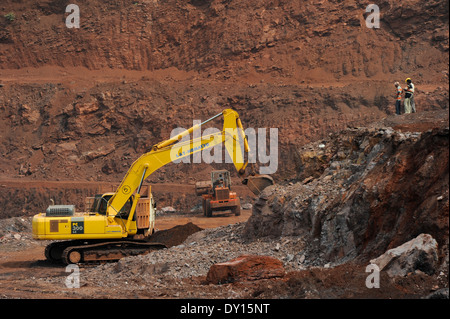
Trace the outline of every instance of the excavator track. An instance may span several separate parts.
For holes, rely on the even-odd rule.
[[[106,241],[89,241],[76,240],[72,241],[56,242],[47,246],[45,252],[46,258],[53,263],[73,264],[86,263],[98,263],[116,261],[128,256],[133,256],[145,254],[151,251],[167,248],[164,244],[158,243],[132,240]]]

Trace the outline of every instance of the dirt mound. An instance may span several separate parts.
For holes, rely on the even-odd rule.
[[[5,219],[0,219],[0,251],[11,252],[24,250],[31,247],[44,245],[44,243],[36,241],[32,239],[32,221],[30,217],[20,216],[22,217],[16,217]]]
[[[194,224],[190,222],[184,225],[178,225],[172,228],[155,232],[150,238],[149,241],[152,242],[162,243],[168,247],[176,246],[181,244],[191,235],[203,229]]]
[[[6,219],[0,219],[0,237],[2,237],[8,234],[9,233],[27,233],[31,232],[32,227],[31,224],[31,218],[23,217],[12,217],[14,218]]]
[[[366,265],[348,263],[332,268],[311,268],[307,270],[290,272],[283,280],[274,281],[269,284],[263,283],[255,285],[252,297],[263,298],[328,299],[350,299],[354,298],[359,299],[384,299],[389,298],[396,299],[403,298],[412,299],[424,297],[437,289],[438,285],[445,285],[445,279],[436,280],[435,277],[428,276],[423,273],[414,274],[393,280],[385,273],[381,271],[380,278],[380,288],[374,289],[368,289],[366,285],[367,276]]]

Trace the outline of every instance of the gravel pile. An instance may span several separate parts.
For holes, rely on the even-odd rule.
[[[43,242],[34,241],[32,237],[32,226],[31,217],[13,217],[6,219],[0,219],[0,249],[4,251],[15,251],[22,250],[29,247],[33,245],[39,245]]]
[[[250,241],[243,239],[242,234],[245,226],[244,222],[211,229],[206,229],[195,233],[190,236],[181,244],[170,248],[152,252],[146,255],[124,258],[116,263],[105,264],[88,270],[84,273],[85,281],[95,281],[95,285],[114,287],[113,286],[132,283],[141,284],[145,282],[153,282],[161,284],[167,281],[200,276],[206,276],[209,269],[215,263],[224,262],[242,255],[250,254],[272,256],[282,261],[287,271],[305,269],[308,261],[302,250],[305,244],[299,237],[284,237],[276,239],[261,239]]]

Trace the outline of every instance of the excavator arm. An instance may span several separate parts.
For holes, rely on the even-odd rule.
[[[75,205],[50,205],[45,214],[39,213],[33,217],[33,237],[42,240],[57,240],[46,247],[45,252],[46,258],[51,261],[62,261],[67,264],[80,262],[117,260],[123,257],[144,253],[156,249],[165,248],[163,244],[145,241],[154,229],[154,219],[155,211],[152,205],[151,194],[146,200],[141,200],[140,192],[143,181],[159,168],[169,163],[223,143],[234,164],[239,175],[254,193],[258,193],[266,186],[273,184],[273,180],[269,176],[257,175],[246,176],[246,171],[249,148],[239,116],[235,111],[228,109],[208,120],[154,146],[151,151],[143,155],[133,163],[115,193],[106,193],[96,198],[102,209],[98,205],[98,210],[82,213],[75,213]],[[189,135],[206,123],[220,116],[224,117],[223,131],[190,140],[184,141],[183,137]]]
[[[134,201],[139,200],[139,194],[143,181],[159,168],[178,159],[181,159],[190,155],[213,147],[224,142],[225,147],[233,162],[238,174],[255,194],[259,193],[262,189],[269,185],[273,184],[271,177],[266,175],[257,176],[252,172],[253,176],[245,177],[245,171],[249,161],[245,159],[244,153],[249,153],[249,147],[241,121],[237,112],[231,109],[227,109],[222,112],[207,120],[200,124],[196,125],[169,139],[154,145],[151,151],[143,155],[133,163],[115,193],[108,202],[107,213],[108,218],[111,222],[135,191],[137,197]],[[183,137],[189,135],[194,131],[199,129],[204,124],[222,115],[224,117],[223,132],[214,133],[184,142],[179,142]],[[242,151],[241,141],[244,149],[244,152]]]

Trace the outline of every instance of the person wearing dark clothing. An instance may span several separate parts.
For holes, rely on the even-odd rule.
[[[396,88],[396,104],[395,102],[396,115],[400,115],[401,113],[401,102],[403,90],[399,83],[400,82],[395,82],[394,84]]]

